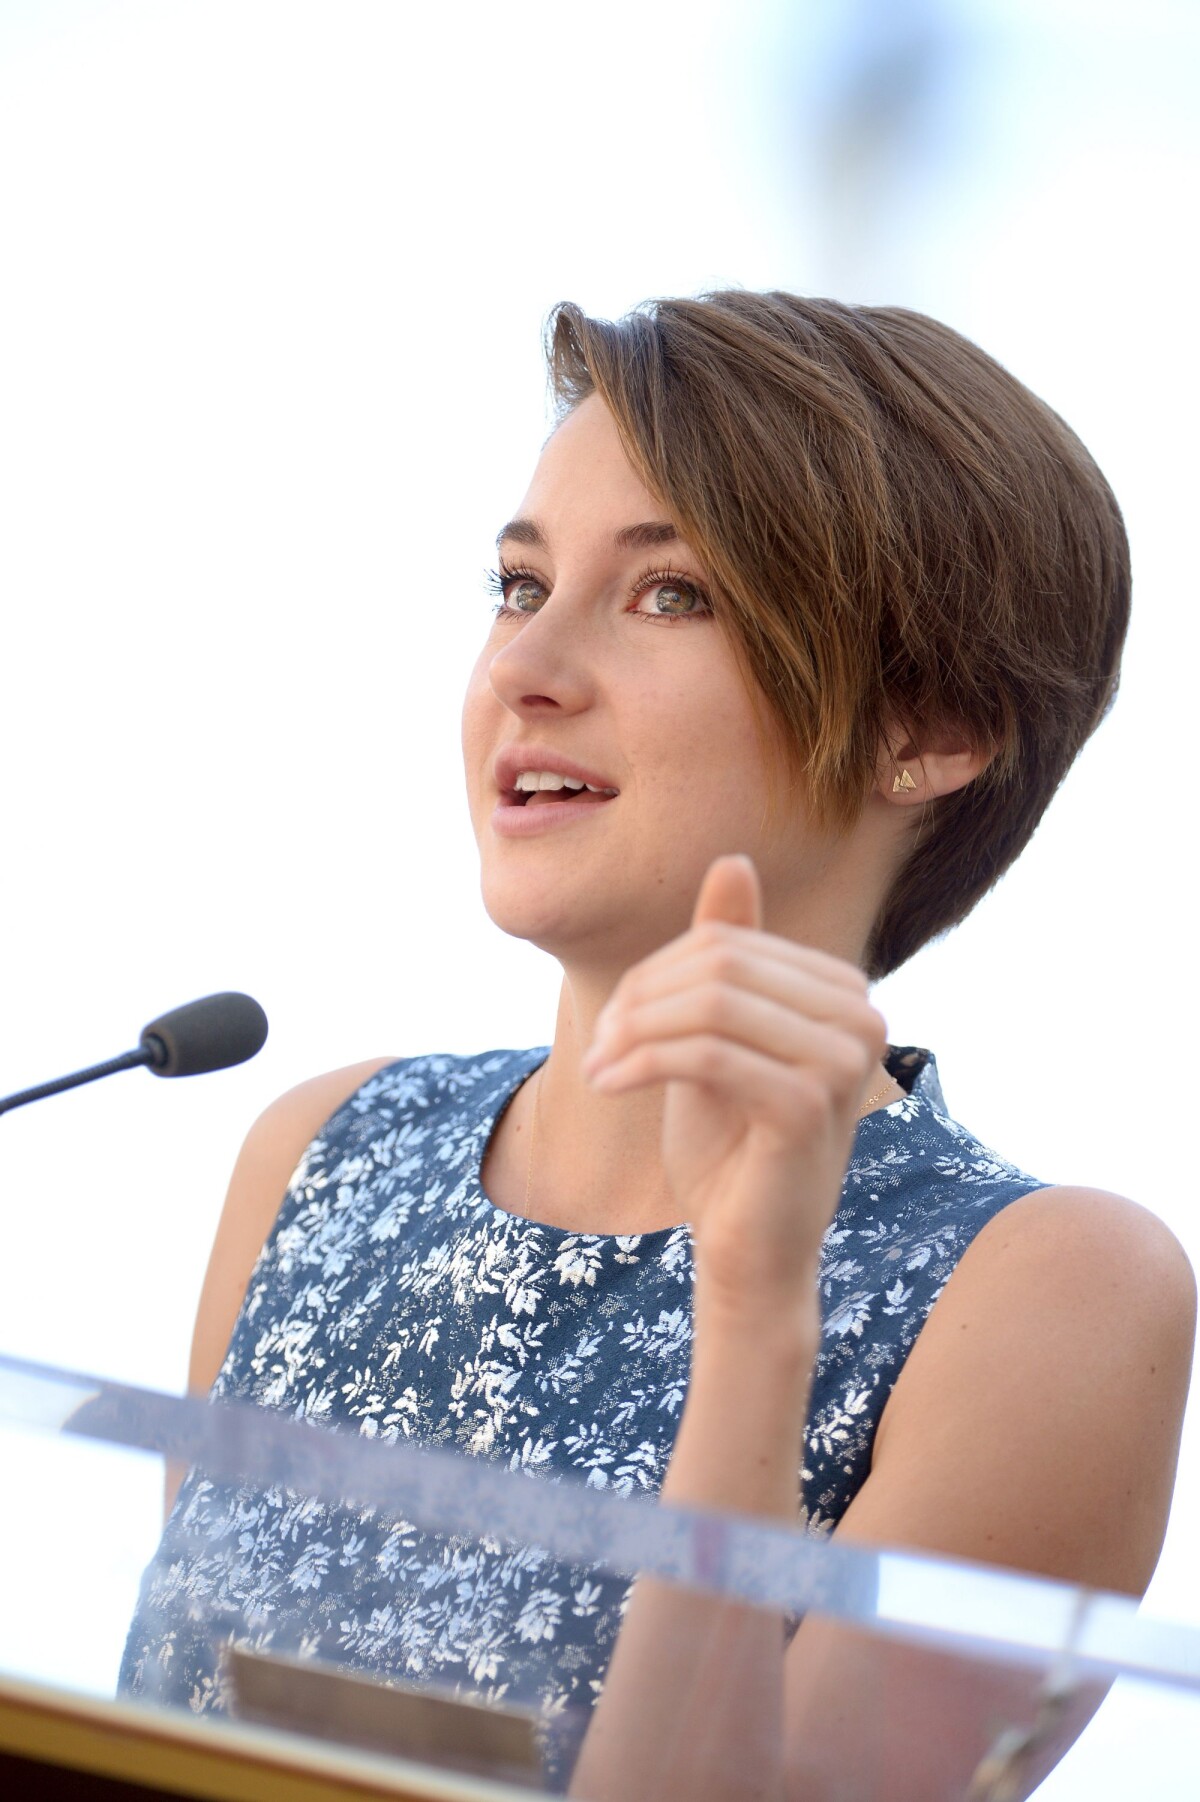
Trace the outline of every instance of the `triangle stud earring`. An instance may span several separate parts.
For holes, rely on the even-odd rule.
[[[894,779],[892,789],[893,793],[905,792],[914,790],[917,786],[907,768],[904,768]]]

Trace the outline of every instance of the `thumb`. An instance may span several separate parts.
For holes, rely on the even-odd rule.
[[[763,915],[761,883],[753,860],[746,854],[739,853],[720,856],[709,865],[701,884],[692,919],[693,927],[710,919],[761,930]]]

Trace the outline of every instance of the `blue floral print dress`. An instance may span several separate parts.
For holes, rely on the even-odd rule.
[[[404,1439],[627,1495],[660,1489],[688,1390],[693,1248],[686,1225],[636,1236],[582,1234],[531,1222],[496,1208],[480,1188],[482,1157],[504,1107],[549,1052],[543,1048],[410,1057],[380,1070],[343,1104],[303,1154],[257,1262],[213,1393],[388,1440]],[[617,1633],[628,1582],[558,1565],[529,1551],[440,1538],[369,1510],[336,1510],[283,1491],[254,1493],[189,1472],[143,1583],[121,1670],[120,1690],[205,1711],[225,1706],[212,1647],[222,1609],[250,1627],[242,1643],[338,1662],[398,1680],[438,1683],[483,1698],[579,1717],[594,1703]],[[891,1048],[887,1063],[906,1095],[860,1121],[837,1212],[823,1240],[819,1273],[822,1334],[797,1482],[797,1523],[808,1532],[829,1533],[867,1477],[879,1416],[924,1320],[975,1234],[1009,1202],[1043,1185],[994,1154],[947,1115],[933,1056],[916,1048]]]

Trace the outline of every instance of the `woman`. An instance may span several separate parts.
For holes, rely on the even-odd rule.
[[[948,1116],[929,1053],[889,1047],[868,987],[962,917],[1016,857],[1114,693],[1128,609],[1128,549],[1114,497],[1065,424],[981,351],[920,314],[733,291],[651,305],[613,326],[560,306],[548,342],[560,419],[500,545],[496,615],[468,686],[462,729],[468,794],[490,917],[560,959],[564,980],[551,1048],[366,1063],[312,1079],[266,1110],[239,1157],[205,1281],[194,1340],[191,1386],[543,1470],[855,1539],[918,1547],[1138,1596],[1150,1580],[1165,1530],[1194,1331],[1195,1283],[1178,1242],[1140,1205],[1105,1193],[1042,1183],[996,1157]],[[124,1682],[211,1707],[220,1690],[179,1609],[212,1588],[203,1546],[221,1546],[223,1591],[261,1630],[257,1640],[518,1700],[532,1694],[523,1657],[536,1640],[541,1700],[552,1709],[599,1700],[571,1784],[581,1796],[869,1795],[885,1768],[889,1798],[962,1794],[985,1744],[958,1674],[932,1656],[889,1652],[815,1617],[781,1638],[779,1618],[642,1583],[576,1591],[501,1554],[470,1563],[410,1530],[232,1494],[189,1475],[130,1636]]]

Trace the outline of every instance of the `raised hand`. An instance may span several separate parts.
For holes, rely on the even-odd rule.
[[[786,1301],[814,1279],[819,1244],[837,1206],[858,1114],[886,1045],[885,1023],[868,998],[867,980],[857,966],[763,931],[761,885],[752,860],[740,854],[716,858],[703,878],[690,929],[625,973],[601,1015],[582,1070],[596,1089],[612,1093],[666,1083],[662,1154],[667,1177],[682,1214],[692,1224],[698,1283],[738,1309]]]

